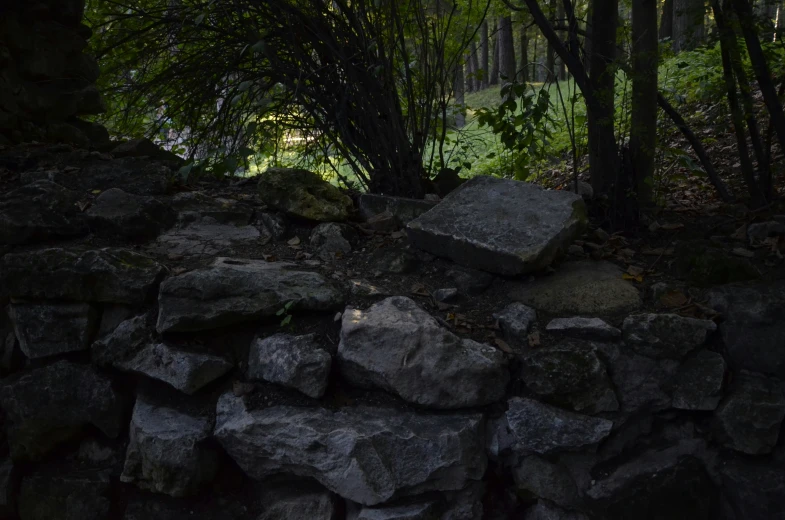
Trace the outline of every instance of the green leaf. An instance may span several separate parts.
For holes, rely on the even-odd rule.
[[[290,324],[292,319],[292,315],[288,315],[281,321],[280,326],[283,327],[284,327]]]
[[[286,311],[286,309],[285,308],[281,308],[276,312],[276,316],[280,316],[284,314]]]
[[[196,17],[195,22],[196,26],[199,26],[204,21],[205,15],[204,13],[203,13]]]

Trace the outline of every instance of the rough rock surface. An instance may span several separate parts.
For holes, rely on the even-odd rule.
[[[602,261],[578,261],[561,264],[553,275],[545,276],[529,283],[514,283],[510,292],[510,297],[534,308],[551,314],[601,316],[632,312],[643,306],[639,291],[632,284],[622,279],[622,271],[613,264]]]
[[[314,334],[295,336],[280,333],[266,338],[255,338],[251,346],[248,363],[248,378],[259,379],[296,389],[309,397],[320,398],[325,392],[332,363],[332,355],[317,342]]]
[[[708,305],[723,314],[724,321],[720,324],[719,329],[731,365],[737,368],[773,375],[785,380],[785,356],[783,352],[785,348],[785,280],[771,283],[764,283],[729,285],[715,288],[708,292]]]
[[[531,455],[523,458],[513,469],[513,476],[516,486],[520,490],[528,492],[535,496],[544,498],[565,507],[575,506],[580,502],[578,489],[567,468],[558,463],[550,462],[544,458],[537,455]]]
[[[262,201],[273,209],[284,212],[291,216],[318,222],[343,221],[347,220],[352,207],[351,199],[329,183],[314,173],[300,169],[270,168],[259,176],[258,188]]]
[[[114,303],[139,304],[149,300],[153,295],[166,269],[151,258],[128,250],[109,248],[97,250],[78,251],[59,248],[51,248],[32,252],[10,253],[0,258],[0,292],[16,298],[36,300],[43,299]]]
[[[345,255],[351,252],[353,244],[357,242],[357,234],[355,230],[346,224],[328,223],[321,223],[312,230],[310,237],[310,245],[317,249],[319,257],[326,261],[330,261],[337,255]]]
[[[572,317],[570,318],[557,318],[552,320],[547,324],[546,329],[549,332],[579,339],[602,341],[612,341],[621,338],[621,332],[618,328],[613,327],[601,319],[596,318]]]
[[[227,198],[213,197],[198,191],[188,191],[175,194],[171,199],[171,205],[180,215],[180,220],[197,220],[201,218],[208,217],[220,224],[231,224],[242,226],[250,223],[254,212],[252,206],[237,200]]]
[[[338,495],[363,505],[375,505],[400,496],[414,495],[431,490],[454,490],[463,488],[469,481],[481,479],[486,469],[486,458],[483,444],[482,417],[478,415],[427,415],[390,409],[350,408],[332,412],[318,408],[299,408],[280,406],[248,411],[240,398],[225,393],[218,402],[215,437],[241,468],[253,478],[261,478],[280,472],[313,478]]]
[[[14,323],[14,329],[21,350],[31,360],[76,351],[87,350],[97,319],[97,310],[88,303],[18,303],[8,305],[9,316]]]
[[[716,425],[715,431],[720,440],[726,447],[752,455],[770,453],[777,444],[780,428],[785,418],[785,395],[782,381],[751,373],[744,373],[735,381],[725,399],[715,411]]]
[[[564,342],[552,347],[538,348],[526,353],[522,360],[521,378],[525,385],[536,395],[553,404],[569,408],[575,411],[590,414],[615,411],[619,410],[619,404],[605,366],[592,345],[572,342]]]
[[[622,412],[648,411],[652,412],[666,409],[670,407],[672,402],[671,395],[677,372],[680,365],[679,361],[666,359],[658,360],[632,353],[624,352],[616,345],[598,344],[597,348],[603,352],[611,379],[616,389]]]
[[[36,474],[24,477],[21,485],[19,501],[19,516],[21,520],[50,520],[54,519],[71,520],[100,519],[109,518],[111,505],[110,496],[110,478],[106,472],[81,471],[67,474]]]
[[[589,520],[589,517],[581,513],[563,509],[545,500],[539,500],[536,504],[527,510],[523,516],[523,520]]]
[[[780,452],[771,461],[755,460],[737,457],[723,461],[719,468],[719,472],[722,483],[722,493],[729,503],[732,510],[724,519],[731,520],[766,520],[780,516],[785,509],[785,474],[782,470],[785,459],[785,450],[780,448]]]
[[[405,225],[431,209],[435,206],[434,202],[425,200],[413,199],[365,193],[359,196],[358,208],[361,216],[366,219],[369,219],[376,215],[386,212],[388,212],[394,216],[399,225]]]
[[[328,310],[338,307],[343,301],[343,294],[319,273],[290,270],[291,264],[253,260],[219,258],[210,267],[189,272],[177,277],[166,279],[160,288],[157,331],[164,332],[205,330],[274,315],[289,302],[294,302],[290,310]]]
[[[191,257],[208,257],[220,254],[232,254],[239,248],[263,242],[261,233],[256,227],[249,225],[237,226],[233,224],[223,224],[218,222],[212,217],[203,217],[198,220],[186,222],[158,237],[153,250],[171,255],[179,255]]]
[[[341,375],[349,381],[359,386],[380,388],[395,393],[410,402],[429,407],[446,409],[479,406],[501,400],[510,377],[503,353],[490,346],[460,338],[444,328],[432,317],[408,297],[391,297],[364,310],[348,309],[344,313],[337,359]]]
[[[109,380],[89,367],[64,361],[59,362],[27,372],[5,383],[0,389],[0,401],[8,422],[8,439],[12,457],[16,460],[39,459],[61,443],[70,440],[89,424],[96,427],[109,437],[117,437],[121,428],[122,408],[120,399],[113,389]]]
[[[101,193],[86,212],[89,225],[94,232],[110,236],[119,236],[131,239],[144,239],[157,236],[162,229],[166,229],[174,224],[176,215],[171,209],[153,197],[133,195],[116,188],[112,188]]]
[[[703,350],[689,357],[680,368],[676,378],[676,383],[673,393],[673,408],[688,410],[712,410],[716,409],[722,397],[722,393],[727,366],[724,359],[719,353]]]
[[[690,352],[704,345],[710,333],[716,330],[716,324],[711,321],[684,317],[674,314],[639,314],[626,317],[624,321],[622,328],[625,345],[639,354],[656,359],[682,359]]]
[[[479,176],[470,180],[444,198],[436,207],[409,223],[406,228],[411,241],[417,247],[438,256],[446,257],[461,265],[505,275],[518,275],[546,268],[586,226],[585,206],[582,199],[576,195],[560,191],[547,191],[531,184],[491,177]]]
[[[335,496],[324,488],[320,489],[316,486],[304,486],[300,485],[296,487],[297,483],[280,483],[282,484],[269,486],[265,485],[260,494],[260,501],[263,505],[263,511],[255,520],[337,520],[336,503]]]
[[[528,336],[529,330],[537,317],[536,311],[530,307],[517,302],[514,302],[505,307],[502,311],[493,314],[493,318],[497,320],[506,340],[513,344],[520,345],[528,345]]]
[[[531,399],[514,397],[509,400],[509,407],[506,416],[510,429],[514,435],[518,451],[546,454],[561,451],[574,451],[600,442],[610,434],[613,422],[605,419],[592,417],[569,412]]]
[[[61,238],[72,238],[87,234],[89,230],[86,220],[76,204],[79,200],[79,194],[49,181],[40,181],[19,188],[0,197],[0,245],[23,244]]]
[[[204,443],[210,437],[213,427],[213,421],[205,417],[196,416],[166,407],[154,405],[140,397],[135,404],[130,427],[130,438],[123,472],[120,478],[122,482],[133,483],[140,488],[177,497],[190,495],[196,493],[213,479],[218,465],[218,454]]]

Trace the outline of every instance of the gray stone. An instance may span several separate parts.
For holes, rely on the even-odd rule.
[[[177,163],[183,162],[183,159],[171,152],[160,147],[148,139],[142,138],[127,141],[118,145],[112,149],[112,155],[117,158],[128,157],[148,157],[152,159],[164,161],[171,161]]]
[[[103,306],[97,338],[101,339],[112,333],[122,322],[131,318],[136,314],[136,310],[132,306],[117,304],[108,304]]]
[[[672,402],[671,394],[675,379],[680,363],[674,360],[658,360],[632,353],[623,352],[614,345],[607,345],[597,344],[605,358],[611,379],[617,391],[617,396],[623,412],[629,413],[642,410],[653,412],[669,408]]]
[[[337,504],[333,494],[326,490],[317,486],[303,486],[300,482],[297,487],[292,483],[269,486],[265,485],[261,491],[259,500],[264,510],[255,520],[337,520],[336,508]]]
[[[364,505],[376,505],[398,497],[415,495],[431,490],[455,490],[463,488],[469,481],[482,479],[486,468],[481,415],[428,415],[392,409],[348,408],[333,412],[324,409],[277,406],[249,411],[240,399],[229,393],[221,397],[218,404],[215,437],[228,453],[250,477],[258,479],[281,472],[313,478],[338,495]]]
[[[12,245],[30,243],[62,238],[71,238],[86,235],[89,231],[86,221],[76,204],[79,200],[78,194],[50,181],[39,181],[9,192],[0,198],[0,245],[7,244]]]
[[[151,321],[149,315],[141,315],[123,321],[110,333],[92,344],[91,353],[93,362],[102,367],[109,367],[124,363],[136,356],[140,350],[153,341]]]
[[[470,269],[450,269],[446,274],[456,285],[461,293],[468,295],[479,295],[489,288],[495,279],[494,275],[481,271]]]
[[[678,409],[691,410],[712,410],[716,409],[722,397],[725,374],[727,367],[722,355],[703,349],[687,359],[680,369],[676,377],[676,383],[673,393],[673,407]]]
[[[174,195],[171,199],[171,206],[179,213],[196,213],[199,218],[209,217],[219,224],[232,224],[238,226],[248,225],[253,215],[253,208],[248,204],[229,198],[213,198],[201,192],[182,192]]]
[[[465,266],[505,275],[518,275],[546,268],[558,256],[564,252],[572,240],[578,236],[586,226],[585,205],[579,196],[561,191],[547,191],[535,185],[493,177],[478,176],[473,178],[451,193],[431,210],[406,225],[407,232],[413,245],[432,254],[445,257]]]
[[[21,486],[19,500],[19,520],[70,520],[103,519],[109,518],[111,505],[110,496],[110,479],[106,473],[78,471],[73,473],[43,474],[36,474],[24,477]]]
[[[614,422],[609,420],[577,414],[548,405],[529,398],[514,397],[509,400],[509,408],[506,415],[510,429],[516,438],[516,451],[546,454],[561,451],[573,451],[592,446],[607,438],[611,431]]]
[[[457,288],[444,288],[435,290],[432,294],[433,299],[438,302],[443,303],[447,303],[453,301],[458,297],[459,293]]]
[[[390,296],[390,291],[380,286],[372,284],[372,283],[362,279],[350,280],[349,285],[350,291],[353,296],[363,297]]]
[[[785,398],[782,381],[757,374],[743,373],[735,381],[724,400],[715,412],[715,433],[722,444],[729,448],[752,455],[769,454],[777,443],[780,429],[785,415]]]
[[[708,305],[723,314],[724,320],[720,325],[719,329],[730,364],[737,368],[773,375],[785,380],[785,299],[785,280],[766,283],[731,285],[711,289],[708,293]]]
[[[161,231],[173,225],[176,217],[175,213],[167,206],[152,197],[129,194],[117,188],[113,188],[103,192],[94,200],[92,205],[86,212],[89,225],[93,231],[104,235],[124,237],[130,239],[145,239],[157,236]]]
[[[577,487],[566,468],[557,463],[553,463],[537,455],[531,455],[523,458],[513,469],[513,477],[517,488],[528,493],[532,496],[547,499],[563,507],[575,507],[580,501]]]
[[[528,331],[537,318],[536,310],[520,303],[514,302],[505,307],[502,311],[493,314],[493,318],[497,320],[506,340],[512,343],[523,346],[528,346]]]
[[[262,201],[273,209],[284,212],[293,217],[321,222],[346,221],[353,206],[352,200],[346,195],[316,174],[303,169],[269,168],[259,176],[258,190]]]
[[[193,520],[197,518],[202,518],[212,520],[257,520],[244,501],[233,497],[229,498],[215,493],[204,493],[186,500],[173,498],[163,495],[140,494],[136,492],[129,500],[123,516],[123,520]]]
[[[313,398],[321,398],[325,391],[332,363],[332,356],[316,340],[316,335],[293,336],[286,334],[276,334],[266,338],[255,338],[250,348],[248,364],[248,378],[259,379],[296,389]]]
[[[574,338],[580,339],[602,341],[612,341],[621,338],[621,331],[599,318],[572,317],[570,318],[557,318],[549,322],[546,327],[547,332],[555,333]]]
[[[785,223],[774,220],[760,223],[750,224],[747,228],[747,235],[750,242],[758,241],[762,241],[769,237],[773,237],[783,235],[785,235]]]
[[[153,405],[140,396],[136,402],[131,421],[128,446],[124,468],[120,480],[126,483],[133,483],[139,488],[178,497],[193,495],[213,479],[218,465],[218,454],[204,444],[211,435],[214,421],[205,417],[196,416],[171,408]]]
[[[606,262],[584,261],[566,262],[558,267],[555,274],[542,277],[530,283],[511,283],[510,297],[540,311],[560,315],[581,315],[604,316],[633,312],[642,306],[640,294],[632,284],[622,279],[622,271],[613,264]]]
[[[112,387],[110,380],[98,374],[90,367],[62,361],[27,372],[4,382],[0,390],[0,401],[8,422],[7,434],[13,460],[38,460],[62,443],[74,439],[88,425],[93,425],[110,437],[116,437],[121,430],[122,408],[120,399]]]
[[[619,410],[619,404],[605,366],[591,345],[571,342],[564,342],[552,347],[538,348],[526,353],[522,360],[522,380],[529,390],[539,397],[553,404],[571,409],[578,412],[592,414]]]
[[[316,226],[312,231],[310,237],[310,245],[317,250],[317,253],[320,258],[326,261],[334,260],[336,257],[348,254],[352,251],[352,247],[358,240],[357,232],[351,227],[345,224],[331,223],[323,223]]]
[[[46,178],[78,192],[85,193],[97,190],[105,191],[114,188],[136,195],[146,195],[157,196],[166,194],[174,174],[170,168],[146,158],[138,158],[130,157],[108,161],[96,159],[84,166],[81,171],[75,174],[64,171],[48,172]]]
[[[278,214],[262,213],[257,216],[257,226],[266,230],[262,233],[270,236],[272,240],[280,240],[286,235],[288,228],[288,224],[284,216]]]
[[[186,223],[158,237],[153,249],[158,252],[172,255],[195,256],[215,256],[219,254],[232,254],[240,248],[258,245],[264,245],[265,241],[257,228],[251,225],[237,226],[230,224],[220,224],[211,217],[204,217],[199,220]]]
[[[18,470],[10,459],[4,459],[0,464],[0,517],[5,518],[13,518],[16,510],[16,502],[20,475]]]
[[[429,407],[447,409],[480,406],[497,401],[504,396],[509,377],[506,361],[502,353],[491,346],[460,338],[443,327],[432,317],[408,297],[390,297],[363,311],[349,308],[344,312],[337,360],[342,377],[359,386],[380,388],[396,394],[410,402]]]
[[[721,464],[719,471],[721,478],[723,496],[729,501],[734,512],[727,520],[766,520],[777,518],[785,511],[785,472],[782,467],[785,462],[785,455],[780,457],[753,460],[735,457],[725,461]]]
[[[55,248],[31,252],[9,253],[0,258],[0,294],[4,293],[14,298],[34,300],[63,300],[112,303],[139,304],[151,299],[166,270],[162,265],[148,257],[128,250],[109,248],[98,250],[79,251]]]
[[[364,507],[360,508],[355,511],[350,511],[347,516],[347,520],[421,520],[434,519],[438,518],[436,515],[438,504],[436,501],[425,501],[427,502],[407,503],[409,504],[375,507]]]
[[[527,510],[523,516],[523,520],[590,520],[587,516],[582,513],[565,510],[544,500],[539,500],[536,504]]]
[[[152,343],[146,345],[129,358],[116,360],[111,364],[116,368],[124,371],[137,373],[164,382],[187,395],[191,395],[228,372],[233,368],[233,364],[218,356],[184,351],[173,348],[163,343]]]
[[[435,206],[435,202],[422,200],[371,194],[362,194],[359,199],[358,208],[361,216],[367,220],[378,214],[388,212],[393,215],[399,225],[405,225],[431,209]]]
[[[392,212],[386,210],[368,218],[365,223],[367,227],[375,231],[384,233],[385,232],[393,232],[399,229],[401,224]]]
[[[210,267],[189,272],[161,283],[157,328],[158,332],[191,331],[205,330],[275,315],[288,302],[293,302],[290,311],[335,309],[343,303],[344,295],[321,275],[317,273],[291,270],[292,264],[241,259],[218,258]]]
[[[18,303],[9,305],[8,312],[14,324],[15,333],[22,351],[29,359],[35,359],[88,349],[91,336],[94,331],[97,319],[96,309],[88,303]]]
[[[683,317],[675,314],[638,314],[627,317],[624,321],[622,328],[625,345],[637,353],[655,359],[682,359],[688,354],[705,344],[710,333],[715,331],[717,327],[713,321]]]
[[[381,272],[395,274],[406,274],[414,272],[417,268],[419,264],[417,257],[410,251],[401,247],[392,247],[390,248],[382,248],[378,249],[372,254],[371,259],[377,269]]]

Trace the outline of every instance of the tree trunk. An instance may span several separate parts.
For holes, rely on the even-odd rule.
[[[532,56],[533,57],[532,61],[534,66],[533,66],[529,76],[532,82],[539,82],[540,72],[538,50],[539,34],[535,33],[534,40]]]
[[[500,67],[499,53],[500,49],[500,37],[499,24],[497,23],[494,28],[492,35],[493,48],[492,51],[492,58],[491,71],[489,81],[489,85],[496,85],[499,83]]]
[[[500,28],[499,30],[500,36],[499,42],[500,51],[499,55],[500,67],[500,75],[507,81],[513,81],[516,76],[516,66],[511,16],[501,17],[499,24]]]
[[[703,0],[673,0],[673,41],[672,45],[675,52],[691,50],[695,49],[702,41],[704,37],[704,16],[705,16]]]
[[[454,83],[455,117],[455,126],[458,130],[465,126],[465,115],[463,107],[465,103],[465,85],[464,70],[463,66],[459,64],[456,68]]]
[[[659,39],[673,38],[673,10],[674,0],[664,0],[660,22],[659,35]]]
[[[483,72],[480,67],[478,52],[476,43],[473,40],[470,45],[470,54],[471,66],[473,73],[472,82],[474,91],[480,91],[483,87]]]
[[[525,83],[529,81],[529,61],[528,48],[529,40],[526,33],[526,26],[522,22],[519,34],[520,63],[519,70],[518,79],[521,83]]]
[[[483,73],[482,88],[487,88],[489,85],[490,76],[489,57],[489,45],[488,24],[487,20],[484,20],[481,25],[480,30],[480,67]]]
[[[564,3],[560,0],[556,0],[556,17],[559,25],[567,25],[566,15],[565,10]],[[562,59],[557,59],[555,64],[556,68],[556,75],[559,81],[563,81],[567,79],[567,74],[566,67]]]
[[[616,0],[592,0],[590,19],[592,27],[592,50],[590,66],[589,86],[596,100],[593,109],[587,110],[588,124],[589,157],[592,186],[596,195],[612,195],[612,189],[617,182],[620,168],[614,130],[614,117],[615,67],[613,63],[616,50],[616,40],[618,4]]]
[[[549,42],[546,48],[546,73],[547,75],[546,82],[550,83],[556,80],[556,58],[553,45]],[[556,7],[556,3],[560,0],[549,0],[548,9],[548,16],[552,26],[555,19]]]

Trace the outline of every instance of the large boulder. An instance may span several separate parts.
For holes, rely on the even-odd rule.
[[[719,471],[722,487],[722,493],[729,503],[733,512],[722,520],[767,520],[779,517],[785,509],[785,454],[785,448],[780,448],[773,458],[755,459],[736,457],[728,458],[720,463]]]
[[[619,406],[612,383],[605,366],[595,348],[588,344],[573,342],[563,342],[552,347],[533,349],[525,354],[522,361],[522,381],[534,394],[553,404],[569,408],[575,411],[589,414],[617,411]]]
[[[6,254],[0,260],[0,293],[19,299],[44,299],[112,303],[139,304],[150,300],[166,271],[165,267],[148,257],[129,250],[112,248],[82,251],[52,248],[38,251]]]
[[[210,267],[193,271],[168,279],[161,284],[159,298],[158,332],[194,331],[211,329],[274,315],[288,304],[291,312],[302,310],[330,310],[342,305],[344,294],[319,273],[291,270],[292,264],[257,260],[218,258]]]
[[[130,239],[144,239],[157,236],[162,229],[166,229],[174,224],[176,216],[171,208],[154,198],[149,196],[132,195],[116,188],[112,188],[101,193],[86,212],[89,224],[94,231],[105,235],[122,237]]]
[[[510,377],[503,353],[490,346],[460,338],[440,325],[436,320],[407,297],[390,297],[365,310],[349,309],[343,314],[342,327],[337,359],[340,371],[344,378],[359,386],[380,388],[396,394],[410,402],[429,407],[446,409],[479,406],[500,400],[504,395]]]
[[[547,191],[532,184],[491,177],[480,176],[472,179],[451,193],[432,209],[409,223],[406,228],[410,239],[415,246],[438,256],[446,257],[461,265],[504,275],[518,275],[545,268],[568,247],[571,241],[579,235],[586,226],[585,205],[579,196],[564,191]]]
[[[631,349],[639,354],[656,359],[681,359],[691,352],[704,345],[710,333],[715,331],[717,327],[713,321],[684,317],[674,314],[638,314],[627,317],[624,321],[622,328],[624,343]]]
[[[596,316],[604,316],[630,313],[642,307],[641,295],[633,285],[622,278],[622,271],[616,265],[602,261],[577,261],[562,263],[554,274],[541,277],[532,282],[519,282],[511,284],[510,297],[543,312],[561,315]]]
[[[130,427],[129,440],[124,469],[120,480],[154,492],[180,497],[196,493],[213,479],[218,465],[218,454],[205,443],[213,431],[213,420],[167,407],[155,405],[140,396],[135,405]]]
[[[719,329],[730,363],[737,368],[773,375],[785,380],[785,280],[768,283],[729,285],[711,289],[708,293],[708,304],[723,314],[724,321],[720,324]]]
[[[575,451],[596,445],[610,435],[613,424],[610,420],[582,415],[564,410],[529,398],[514,397],[509,400],[509,407],[506,413],[507,424],[514,437],[514,450],[524,452],[532,452],[540,454],[547,454],[562,451]]]
[[[79,194],[49,181],[39,181],[12,191],[0,198],[0,245],[8,244],[13,245],[86,235],[89,231],[85,218],[77,206]]]
[[[0,401],[8,422],[8,439],[12,457],[16,460],[37,460],[50,452],[61,443],[74,439],[89,425],[93,425],[110,437],[115,437],[120,433],[123,410],[121,399],[115,392],[109,379],[99,374],[90,367],[62,361],[27,372],[6,381],[0,389]]]
[[[217,422],[214,436],[227,452],[250,477],[258,479],[282,472],[313,478],[338,495],[363,505],[376,505],[398,497],[415,495],[432,490],[455,490],[463,488],[471,481],[482,479],[486,468],[482,416],[478,414],[428,415],[395,409],[347,408],[333,412],[319,408],[299,408],[287,406],[274,406],[264,409],[248,410],[242,399],[228,393],[220,398],[217,410]]]
[[[95,329],[97,318],[97,311],[92,305],[85,303],[18,303],[9,305],[9,315],[13,322],[16,335],[22,352],[30,359],[34,359],[88,349],[91,337]]]
[[[348,220],[353,204],[349,197],[316,174],[307,170],[280,168],[270,168],[259,176],[259,182],[258,187],[260,196],[263,202],[273,209],[284,212],[291,216],[308,220],[323,222]]]
[[[314,334],[299,336],[293,336],[286,334],[277,334],[264,338],[255,338],[250,348],[248,364],[248,378],[259,379],[296,389],[312,398],[321,398],[325,391],[332,363],[332,356],[323,346],[318,343]]]

